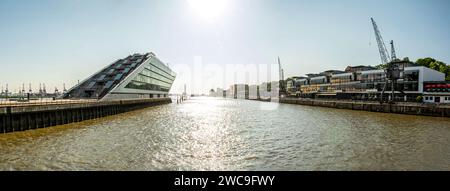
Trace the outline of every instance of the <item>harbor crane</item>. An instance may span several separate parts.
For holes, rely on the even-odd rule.
[[[389,103],[394,103],[395,95],[395,91],[397,86],[397,81],[403,78],[403,74],[405,65],[408,61],[402,61],[396,58],[396,54],[394,46],[394,41],[392,40],[390,41],[391,49],[391,55],[389,55],[380,31],[374,19],[372,17],[371,19],[374,30],[377,42],[380,56],[383,66],[385,66],[386,81],[385,81],[380,97],[380,103],[388,102]],[[387,87],[389,83],[391,87],[391,95],[386,101],[383,97]],[[402,95],[406,94],[398,87],[397,89]]]
[[[280,57],[278,57],[279,74],[279,96],[280,98],[284,96],[285,94],[286,96],[286,90],[284,76],[284,70],[282,68],[281,64]]]
[[[394,42],[392,39],[390,43],[391,45],[391,61],[393,61],[397,59],[396,56],[396,54],[394,46]]]

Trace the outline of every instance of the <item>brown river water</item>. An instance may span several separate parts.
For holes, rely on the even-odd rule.
[[[174,103],[84,122],[35,130],[5,134],[0,134],[0,170],[450,170],[450,118],[444,118],[368,112],[252,101],[212,98],[195,98],[180,104]]]

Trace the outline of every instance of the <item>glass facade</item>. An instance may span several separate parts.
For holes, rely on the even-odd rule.
[[[155,62],[151,62],[144,66],[144,70],[139,73],[125,88],[144,90],[159,91],[168,92],[170,89],[172,84],[175,79],[175,75],[172,71],[162,64]]]
[[[376,73],[362,74],[362,80],[360,80],[364,83],[382,82],[384,82],[386,81],[386,74],[383,72],[379,73]]]
[[[328,84],[325,77],[317,77],[311,78],[310,84],[301,85],[300,87],[302,93],[322,93],[345,92],[358,93],[370,91],[374,90],[379,92],[383,90],[384,85],[386,81],[386,74],[382,71],[377,71],[373,72],[363,73],[359,75],[355,75],[351,73],[343,74],[339,74],[331,76],[330,83]],[[396,89],[404,91],[415,92],[419,91],[419,70],[406,70],[403,75],[404,79],[397,82]],[[388,85],[386,88],[386,91],[390,91],[392,86]]]
[[[325,76],[321,76],[323,77],[318,77],[312,78],[311,77],[310,84],[323,84],[327,83],[327,77]]]
[[[412,70],[410,71],[404,71],[404,80],[407,81],[419,81],[419,71],[417,70]]]
[[[333,84],[337,84],[346,83],[354,81],[353,78],[353,74],[345,74],[347,75],[333,76],[331,79],[331,83]]]
[[[66,98],[101,99],[105,100],[126,99],[139,99],[155,97],[166,97],[175,79],[176,75],[169,67],[162,62],[152,53],[147,53],[145,54],[134,54],[122,59],[120,59],[109,65],[67,92],[63,97]]]

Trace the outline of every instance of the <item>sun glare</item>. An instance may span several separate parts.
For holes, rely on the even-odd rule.
[[[187,0],[188,3],[192,11],[197,15],[203,19],[205,19],[211,21],[215,20],[221,17],[225,11],[228,5],[228,0]]]

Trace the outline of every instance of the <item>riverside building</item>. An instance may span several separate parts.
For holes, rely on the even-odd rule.
[[[386,75],[384,70],[379,70],[369,66],[360,66],[352,67],[348,66],[344,72],[340,72],[335,70],[331,71],[326,71],[319,74],[307,74],[308,77],[300,77],[290,78],[286,81],[288,94],[292,97],[315,98],[332,98],[343,99],[366,100],[377,100],[380,94],[386,81]],[[426,91],[426,82],[441,82],[445,80],[445,74],[435,70],[426,67],[409,65],[404,70],[402,79],[397,82],[397,89],[403,90],[404,94],[398,91],[395,92],[396,99],[403,101],[415,101],[418,96],[423,96]],[[386,86],[386,91],[391,92],[390,86]],[[441,97],[445,101],[445,94]]]
[[[131,99],[157,98],[168,97],[168,94],[175,79],[176,75],[168,66],[158,59],[154,53],[148,53],[144,54],[135,54],[116,61],[94,74],[69,90],[62,96],[66,99],[89,99],[108,100]]]

